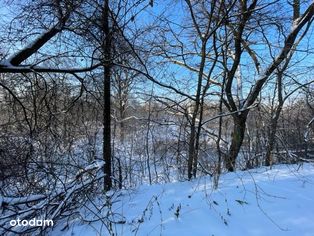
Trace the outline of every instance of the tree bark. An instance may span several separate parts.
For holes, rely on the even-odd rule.
[[[282,99],[278,99],[281,101],[275,111],[275,114],[271,119],[270,129],[268,137],[268,144],[266,149],[265,164],[267,166],[271,166],[273,162],[273,159],[271,153],[273,150],[275,142],[275,137],[277,130],[278,121],[282,110],[283,104],[284,103]],[[280,88],[281,90],[281,85]]]
[[[235,169],[235,165],[236,159],[238,155],[243,142],[245,133],[246,123],[247,114],[239,114],[241,115],[237,115],[233,116],[233,120],[234,124],[233,128],[231,144],[229,151],[225,158],[225,167],[229,172],[233,172]]]
[[[268,141],[267,150],[266,148],[265,165],[267,166],[271,166],[273,162],[272,154],[271,153],[274,147],[275,139],[276,130],[277,126],[277,120],[273,120],[272,118],[270,129],[271,129],[269,134]]]
[[[195,124],[192,124],[190,130],[191,133],[190,134],[189,142],[188,157],[188,179],[191,180],[192,176],[193,162],[195,159],[195,128]]]
[[[104,169],[104,175],[105,173],[104,182],[104,190],[106,191],[110,190],[112,186],[111,173],[111,100],[110,102],[111,96],[111,89],[110,85],[111,79],[111,40],[109,24],[109,0],[104,0],[103,21],[103,25],[104,37],[103,52],[105,57],[104,66],[104,71],[103,100],[104,104],[103,113],[103,158],[105,162]]]

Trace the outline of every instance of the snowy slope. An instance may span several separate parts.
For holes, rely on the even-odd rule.
[[[117,235],[164,235],[168,236],[177,235],[195,235],[199,236],[212,235],[306,235],[314,235],[314,165],[305,164],[298,170],[299,165],[284,165],[276,166],[271,170],[264,168],[253,170],[226,174],[221,176],[218,190],[213,190],[211,177],[200,178],[190,182],[174,183],[162,185],[144,186],[134,191],[125,192],[115,199],[111,210],[116,213],[109,218],[119,223],[112,225],[112,231]],[[65,235],[72,236],[109,235],[105,225],[98,221],[87,224],[77,219],[72,222],[67,230],[59,231],[65,224],[60,224],[49,234],[53,236]],[[91,214],[82,210],[88,219],[97,219]],[[102,215],[106,214],[103,207]]]

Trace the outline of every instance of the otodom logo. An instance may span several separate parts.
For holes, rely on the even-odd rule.
[[[10,225],[14,227],[15,226],[24,226],[22,227],[31,226],[39,226],[37,227],[53,226],[53,220],[39,219],[34,218],[30,220],[20,220],[19,218],[16,220],[12,220],[10,221]]]

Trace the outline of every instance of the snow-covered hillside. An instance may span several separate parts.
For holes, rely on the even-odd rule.
[[[79,219],[75,219],[69,223],[69,227],[65,227],[66,222],[60,224],[49,234],[53,236],[62,235],[80,236],[109,235],[108,228],[115,235],[164,235],[168,236],[177,235],[195,235],[200,236],[211,235],[306,235],[314,235],[314,166],[309,164],[303,164],[303,166],[295,165],[284,165],[276,166],[271,170],[264,168],[253,170],[226,174],[221,176],[218,190],[213,189],[211,177],[205,177],[189,182],[180,182],[162,185],[143,186],[131,192],[114,193],[111,210],[108,215],[108,207],[101,207],[102,199],[98,200],[99,204],[89,205],[89,210],[83,208],[81,213],[86,223]],[[111,225],[107,223],[108,219],[115,221]],[[99,220],[100,212],[104,218]],[[87,223],[88,219],[94,222]]]

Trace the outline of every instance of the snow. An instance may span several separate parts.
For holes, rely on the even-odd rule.
[[[33,195],[25,197],[4,197],[0,195],[0,207],[3,204],[14,205],[23,204],[39,200],[46,198],[46,196],[44,195]]]
[[[124,190],[113,193],[111,210],[103,211],[102,215],[117,223],[112,225],[112,231],[117,235],[198,235],[257,235],[314,235],[314,226],[313,222],[314,216],[314,165],[304,163],[303,165],[282,165],[274,166],[271,170],[266,167],[248,171],[241,171],[221,175],[218,189],[214,191],[211,177],[202,177],[189,182],[180,182],[148,186],[142,186],[135,190]],[[110,235],[101,220],[95,221],[88,224],[81,221],[82,217],[72,221],[66,231],[62,230],[67,222],[61,222],[48,234],[52,236],[63,235],[81,236]],[[94,207],[98,204],[99,209],[103,209],[104,198],[99,199],[89,206],[90,210],[82,209],[80,214],[86,219],[92,220],[98,218],[90,212],[97,212]],[[105,214],[114,212],[114,214]]]
[[[76,178],[80,177],[82,175],[87,172],[92,172],[90,171],[98,170],[104,166],[105,162],[101,160],[96,160],[94,161],[89,165],[82,169],[80,169],[76,175]]]

